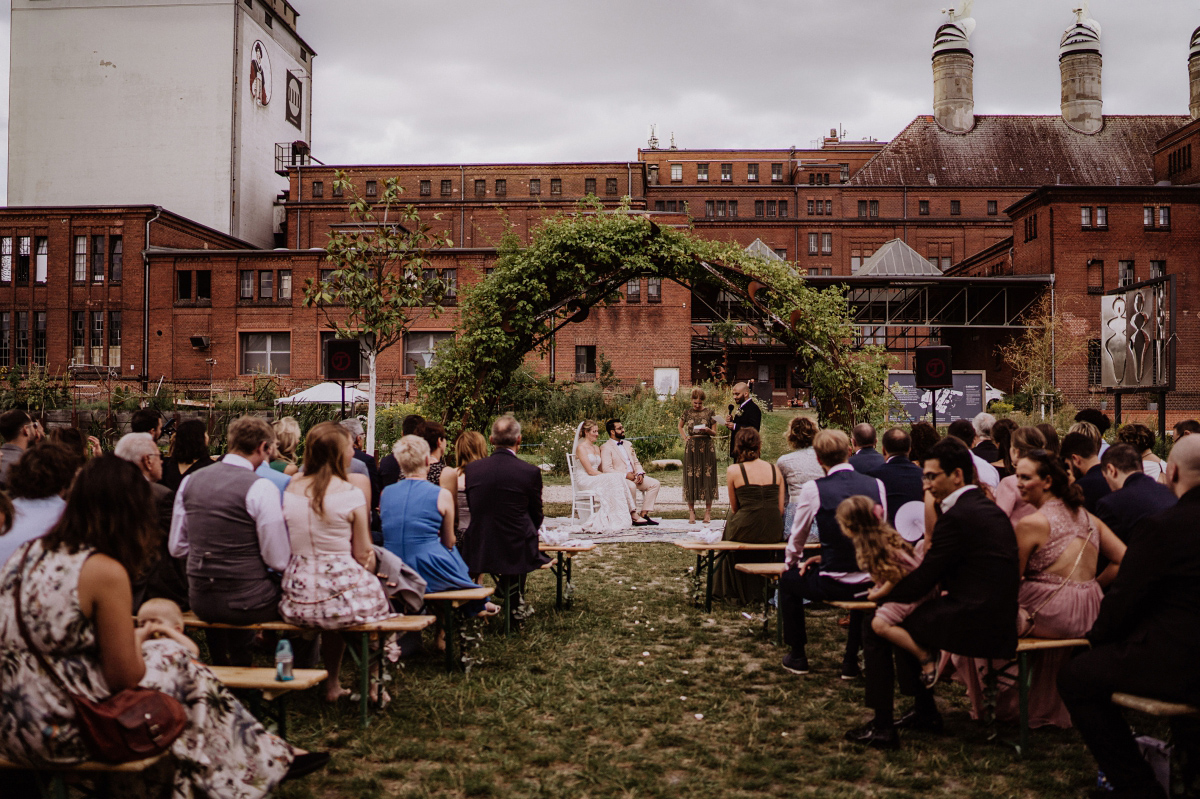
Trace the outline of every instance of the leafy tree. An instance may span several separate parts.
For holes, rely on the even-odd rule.
[[[403,189],[396,178],[387,179],[381,194],[374,203],[360,196],[344,171],[337,171],[333,186],[349,197],[348,208],[352,224],[339,227],[329,234],[325,264],[333,269],[326,280],[307,279],[303,304],[317,307],[338,338],[357,339],[369,365],[369,397],[366,447],[371,454],[375,448],[377,359],[380,354],[404,339],[420,309],[435,317],[440,316],[446,286],[431,272],[430,252],[453,244],[445,234],[434,233],[429,225],[422,222],[416,207],[399,203]]]
[[[1086,329],[1071,323],[1067,316],[1056,309],[1050,293],[1046,292],[1031,307],[1023,320],[1027,327],[1022,333],[997,348],[1000,356],[1014,371],[1018,388],[1029,397],[1034,409],[1040,409],[1043,416],[1062,400],[1055,379],[1060,366],[1087,355]]]

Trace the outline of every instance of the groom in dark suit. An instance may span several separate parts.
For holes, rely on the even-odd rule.
[[[753,399],[747,383],[739,382],[734,385],[732,389],[733,397],[736,407],[730,409],[730,416],[726,421],[725,426],[730,429],[730,457],[734,458],[733,443],[739,430],[746,428],[752,428],[757,431],[761,429],[762,418],[760,409]]]
[[[514,579],[519,581],[522,606],[525,575],[550,560],[539,551],[538,531],[543,519],[541,470],[517,457],[521,439],[521,424],[511,416],[501,416],[493,423],[490,440],[495,449],[493,456],[471,463],[465,473],[467,503],[471,513],[469,524],[464,536],[462,553],[471,573],[500,575],[502,584]]]

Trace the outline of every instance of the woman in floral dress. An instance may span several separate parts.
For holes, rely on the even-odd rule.
[[[282,619],[296,625],[331,630],[382,620],[394,615],[375,571],[376,555],[371,545],[367,499],[364,491],[348,482],[348,471],[353,452],[353,440],[347,429],[331,421],[315,425],[306,436],[303,474],[292,478],[283,496],[283,508],[293,554],[283,577],[279,612]],[[334,701],[350,692],[340,687],[340,666],[346,644],[340,634],[322,635],[322,655],[328,675],[325,682],[325,699]]]
[[[694,387],[691,392],[692,404],[680,419],[679,432],[685,443],[683,465],[684,475],[684,494],[689,510],[689,523],[695,523],[695,503],[702,500],[705,504],[704,524],[711,522],[711,508],[718,495],[716,458],[713,440],[716,425],[713,412],[710,408],[704,407],[705,393],[700,387]]]
[[[74,705],[57,687],[28,647],[16,624],[16,594],[18,590],[30,637],[73,692],[101,702],[112,693],[136,686],[161,690],[182,702],[190,720],[166,758],[144,773],[114,777],[109,793],[118,796],[220,797],[224,799],[256,799],[267,795],[285,777],[297,776],[327,762],[327,755],[300,752],[265,730],[204,665],[193,659],[183,646],[167,639],[153,640],[154,626],[134,629],[130,573],[139,573],[152,553],[158,536],[149,484],[133,464],[109,454],[91,459],[75,480],[61,522],[43,538],[30,542],[0,568],[0,749],[1,757],[24,765],[71,764],[90,758],[76,724]],[[22,790],[9,782],[4,790]]]

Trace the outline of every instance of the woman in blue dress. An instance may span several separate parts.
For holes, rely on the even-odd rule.
[[[470,579],[468,568],[455,546],[455,506],[449,491],[426,480],[431,458],[429,446],[423,438],[407,434],[394,445],[393,452],[404,478],[383,490],[380,501],[384,546],[418,572],[426,581],[430,593],[479,587]],[[495,614],[500,609],[495,605],[478,599],[463,606],[466,616]]]

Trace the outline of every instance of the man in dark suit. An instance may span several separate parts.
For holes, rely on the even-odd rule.
[[[1166,797],[1140,752],[1122,712],[1110,699],[1114,691],[1193,705],[1200,704],[1200,598],[1200,538],[1195,531],[1200,512],[1200,436],[1188,435],[1175,444],[1168,461],[1165,480],[1179,500],[1173,508],[1143,520],[1132,537],[1117,576],[1101,604],[1098,617],[1087,637],[1093,648],[1078,655],[1061,670],[1058,681],[1059,692],[1077,729],[1113,786],[1112,797]],[[1192,751],[1200,740],[1200,721],[1179,717],[1172,720],[1174,744]]]
[[[518,606],[524,608],[523,598],[525,575],[550,560],[538,550],[538,530],[543,520],[541,470],[517,457],[521,439],[521,426],[513,416],[501,416],[493,424],[490,439],[495,449],[494,454],[474,463],[466,471],[466,496],[471,513],[470,522],[464,535],[463,556],[472,573],[497,574],[502,597],[513,580],[518,582]]]
[[[914,602],[939,587],[943,593],[924,602],[909,615],[902,625],[922,648],[931,651],[941,650],[978,658],[1012,659],[1016,652],[1019,573],[1018,553],[1014,531],[1006,515],[975,486],[972,455],[962,442],[948,436],[932,448],[923,466],[925,483],[942,508],[932,535],[932,542],[922,564],[896,585],[884,601]],[[876,714],[872,721],[845,734],[846,740],[879,748],[898,747],[897,727],[940,731],[943,725],[932,694],[919,680],[920,666],[911,654],[896,649],[894,667],[892,646],[873,632],[868,621],[864,628],[866,703]],[[901,691],[915,697],[914,710],[893,722],[894,676],[899,676]]]
[[[900,428],[891,428],[884,433],[882,440],[885,462],[874,471],[873,475],[883,483],[886,490],[888,521],[894,525],[896,513],[902,505],[912,501],[924,502],[923,476],[921,468],[912,462],[908,457],[911,447],[911,439],[908,433]]]
[[[1090,513],[1096,514],[1098,502],[1110,493],[1110,488],[1105,478],[1098,454],[1099,447],[1096,441],[1081,432],[1073,432],[1067,434],[1062,440],[1059,453],[1062,460],[1068,467],[1076,483],[1082,488],[1084,495],[1084,507]]]
[[[849,463],[857,472],[868,475],[873,477],[875,471],[884,464],[885,459],[875,448],[877,443],[875,427],[867,423],[862,423],[852,428],[852,439],[855,452],[849,459]]]
[[[755,402],[746,383],[740,382],[733,386],[732,391],[736,407],[730,410],[730,416],[724,425],[731,430],[730,441],[730,457],[733,458],[733,444],[738,431],[745,428],[761,429],[761,411]]]
[[[1116,444],[1109,448],[1101,460],[1103,473],[1111,492],[1097,503],[1096,515],[1128,546],[1133,531],[1142,519],[1169,509],[1176,504],[1177,499],[1171,489],[1144,474],[1140,453],[1133,446],[1126,444]]]
[[[992,438],[992,433],[996,418],[991,414],[985,411],[976,415],[973,420],[973,426],[977,435],[977,441],[972,449],[973,454],[990,464],[994,464],[1002,460],[1002,456]]]

